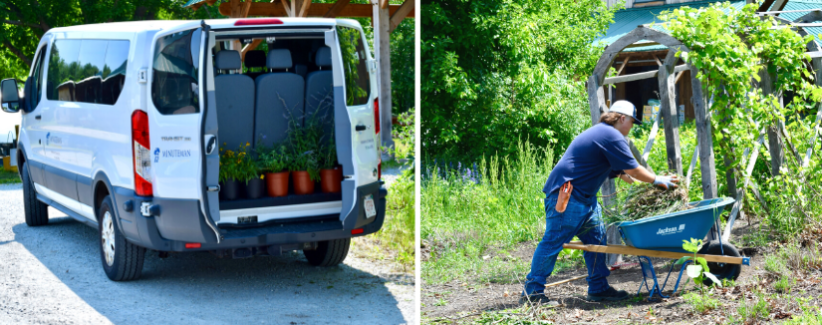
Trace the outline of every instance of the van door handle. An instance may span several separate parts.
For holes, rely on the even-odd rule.
[[[362,131],[366,130],[366,126],[364,125],[356,125],[355,130],[358,131]]]
[[[35,118],[37,120],[41,120],[41,115],[36,115]]]

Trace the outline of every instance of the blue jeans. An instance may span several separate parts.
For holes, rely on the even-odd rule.
[[[580,202],[571,197],[564,213],[557,212],[555,208],[558,194],[553,192],[545,199],[546,229],[544,236],[538,245],[533,256],[530,272],[527,276],[525,286],[525,294],[543,294],[547,278],[553,271],[558,254],[563,250],[562,245],[571,241],[575,235],[585,244],[607,245],[606,231],[601,218],[601,208],[598,203],[586,204]],[[588,271],[588,293],[599,293],[608,289],[609,285],[606,278],[611,274],[606,264],[606,254],[589,252],[585,251],[583,255]]]

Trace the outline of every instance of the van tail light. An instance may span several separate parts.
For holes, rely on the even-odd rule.
[[[377,97],[374,102],[374,108],[375,128],[375,133],[378,134],[380,133],[380,115],[379,104],[379,100]]]
[[[378,164],[378,180],[381,180],[381,163],[382,165],[381,158]]]
[[[153,196],[153,189],[150,181],[151,163],[149,130],[148,117],[144,111],[136,110],[132,115],[133,160],[134,172],[135,191],[138,196]]]

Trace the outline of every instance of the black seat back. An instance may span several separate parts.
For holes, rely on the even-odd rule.
[[[228,74],[229,71],[241,69],[241,62],[239,52],[230,50],[218,51],[215,60],[215,68],[222,73],[214,77],[218,123],[219,127],[218,136],[219,143],[225,143],[226,150],[236,150],[239,146],[247,143],[254,145],[254,108],[255,90],[253,80],[248,76],[241,74]]]
[[[331,69],[332,64],[331,59],[331,51],[329,47],[323,47],[317,50],[315,58],[315,63],[320,70],[308,73],[306,80],[305,103],[306,120],[317,119],[323,126],[324,134],[333,134],[333,106],[334,102],[333,83],[333,73]]]
[[[289,49],[276,49],[269,51],[266,62],[268,68],[278,72],[272,72],[260,75],[256,80],[256,139],[262,139],[262,144],[269,146],[282,141],[286,138],[289,130],[289,119],[293,118],[301,125],[304,113],[304,97],[305,83],[303,78],[296,74],[284,71],[292,67],[291,55]]]

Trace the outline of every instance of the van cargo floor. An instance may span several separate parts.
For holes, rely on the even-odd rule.
[[[342,197],[341,193],[320,193],[322,192],[303,195],[290,195],[282,197],[265,197],[257,199],[220,200],[220,210],[230,210],[278,206],[304,204],[316,203],[334,201],[341,201]]]

